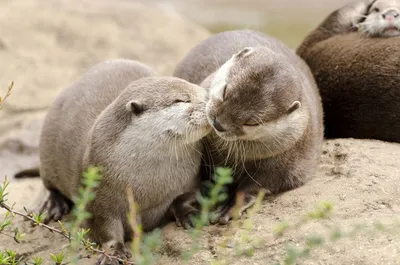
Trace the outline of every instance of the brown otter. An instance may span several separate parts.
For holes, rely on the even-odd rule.
[[[214,166],[227,166],[233,169],[234,182],[230,189],[230,198],[217,212],[215,222],[226,223],[232,218],[232,207],[235,202],[235,192],[245,192],[245,206],[241,209],[241,213],[252,204],[255,192],[265,189],[274,195],[300,186],[315,174],[320,154],[323,135],[322,108],[319,94],[311,73],[306,64],[297,55],[281,42],[259,32],[250,30],[238,30],[219,33],[205,40],[191,50],[175,69],[174,75],[209,89],[209,98],[206,109],[207,117],[214,130],[204,141],[205,145],[204,163],[212,168],[204,166],[204,178],[209,178]]]
[[[83,172],[90,165],[103,167],[103,178],[95,193],[96,197],[87,207],[92,216],[87,225],[91,229],[90,238],[104,246],[113,248],[113,254],[125,259],[128,255],[123,242],[130,239],[132,233],[127,219],[128,205],[125,192],[126,186],[132,186],[134,197],[139,207],[138,215],[144,231],[149,231],[162,223],[175,199],[196,189],[199,183],[198,175],[202,151],[200,139],[211,131],[204,112],[206,101],[206,91],[200,87],[175,77],[156,77],[149,68],[136,62],[119,60],[99,64],[89,71],[79,81],[61,92],[50,109],[45,119],[40,140],[40,174],[46,187],[50,192],[50,196],[40,209],[49,213],[48,219],[58,219],[70,209],[72,198],[78,194]],[[100,264],[118,263],[102,256],[99,260]]]
[[[398,88],[400,65],[397,58],[400,54],[400,37],[388,37],[388,34],[395,35],[393,30],[384,31],[383,27],[370,25],[366,28],[370,35],[354,31],[353,24],[373,23],[372,20],[376,20],[377,25],[381,24],[375,13],[379,11],[383,19],[383,15],[393,16],[398,7],[387,5],[388,1],[356,1],[335,11],[331,14],[313,31],[306,38],[296,52],[306,61],[313,73],[318,85],[323,102],[325,122],[325,138],[365,138],[396,142],[400,142],[400,122],[399,109],[400,92]],[[370,38],[376,33],[386,36]],[[365,16],[365,22],[358,21]],[[399,18],[393,18],[389,20],[396,20]]]

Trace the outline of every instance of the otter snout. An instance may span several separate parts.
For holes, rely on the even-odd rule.
[[[383,19],[388,20],[390,21],[395,19],[399,17],[399,12],[395,9],[390,9],[386,11],[382,14]]]

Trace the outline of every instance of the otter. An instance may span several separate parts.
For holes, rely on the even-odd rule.
[[[314,30],[308,35],[296,51],[298,55],[304,59],[312,71],[318,85],[322,99],[324,112],[325,138],[348,138],[371,139],[393,142],[400,142],[400,108],[398,103],[400,99],[400,92],[398,88],[400,66],[397,59],[400,55],[400,38],[396,36],[396,31],[391,28],[400,19],[395,15],[398,1],[376,0],[378,1],[355,1],[333,12]],[[362,24],[369,23],[365,28],[366,32],[354,29],[354,24]],[[388,21],[384,22],[384,14]]]
[[[112,249],[111,255],[127,258],[131,255],[125,248],[124,242],[131,239],[132,233],[127,217],[129,207],[125,190],[128,186],[132,187],[134,198],[139,207],[138,218],[144,230],[149,231],[160,225],[174,209],[174,201],[196,189],[199,184],[198,174],[202,148],[200,139],[210,132],[211,128],[208,124],[205,114],[206,91],[200,87],[178,78],[156,76],[151,69],[137,62],[124,60],[101,63],[87,72],[79,81],[62,91],[51,107],[44,121],[40,141],[40,175],[46,188],[50,191],[48,199],[40,206],[40,212],[48,212],[47,221],[59,219],[70,210],[72,200],[78,193],[84,170],[90,166],[102,167],[102,179],[95,191],[95,199],[88,204],[87,210],[93,215],[85,225],[90,228],[89,238],[103,246]],[[117,264],[117,260],[110,260],[102,255],[97,263],[106,264]]]
[[[400,0],[375,0],[369,7],[364,19],[356,25],[357,29],[362,32],[371,37],[391,37],[400,36]]]
[[[173,75],[206,88],[209,92],[209,99],[206,106],[207,119],[215,130],[203,139],[205,148],[203,159],[202,174],[205,181],[213,174],[213,168],[217,166],[230,167],[233,171],[233,183],[228,188],[229,199],[215,211],[216,217],[211,223],[227,224],[232,218],[232,212],[238,192],[244,193],[245,202],[240,211],[240,215],[254,203],[255,194],[262,189],[273,195],[296,188],[304,184],[315,174],[320,156],[323,137],[323,117],[321,101],[316,84],[308,67],[296,54],[280,41],[260,32],[251,30],[235,30],[215,34],[194,47],[177,66]]]

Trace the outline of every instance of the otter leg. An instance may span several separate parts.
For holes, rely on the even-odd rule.
[[[98,216],[94,215],[90,225],[91,231],[91,237],[94,237],[95,241],[100,243],[103,250],[105,250],[105,254],[101,254],[97,260],[95,265],[107,265],[105,264],[115,265],[119,264],[119,260],[110,257],[117,257],[121,259],[126,260],[130,258],[131,254],[126,248],[124,241],[124,235],[125,233],[122,221],[118,218]]]
[[[131,258],[131,253],[127,251],[125,246],[124,243],[114,241],[110,241],[102,245],[104,250],[106,250],[106,254],[101,254],[97,260],[95,264],[98,265],[120,265],[119,261],[115,258],[110,258],[112,257],[116,257],[125,260]]]
[[[72,201],[71,201],[66,197],[56,190],[50,190],[48,196],[44,201],[39,207],[37,212],[41,213],[39,214],[46,213],[47,215],[45,219],[44,222],[46,224],[53,220],[56,221],[61,220],[63,216],[69,213],[73,205]]]
[[[196,192],[189,192],[181,195],[176,198],[172,203],[169,209],[169,211],[174,218],[177,225],[183,227],[184,229],[188,229],[195,226],[194,225],[191,218],[200,212],[200,206],[197,200]]]
[[[241,218],[244,212],[255,204],[256,198],[255,196],[249,193],[245,192],[237,192],[235,197],[230,199],[224,204],[217,209],[214,213],[215,215],[211,222],[213,224],[220,223],[218,224],[224,225],[228,223],[234,216],[234,212],[237,211],[238,213],[238,218]],[[238,200],[241,196],[242,200]],[[238,201],[241,204],[237,204]]]

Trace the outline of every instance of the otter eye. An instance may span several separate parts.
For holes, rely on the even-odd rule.
[[[260,125],[260,124],[253,121],[249,121],[244,124],[242,125],[252,127]]]
[[[180,103],[190,103],[190,100],[187,100],[177,99],[173,101],[173,104]]]
[[[225,86],[223,88],[222,99],[225,99],[226,94],[227,84],[225,84]]]

